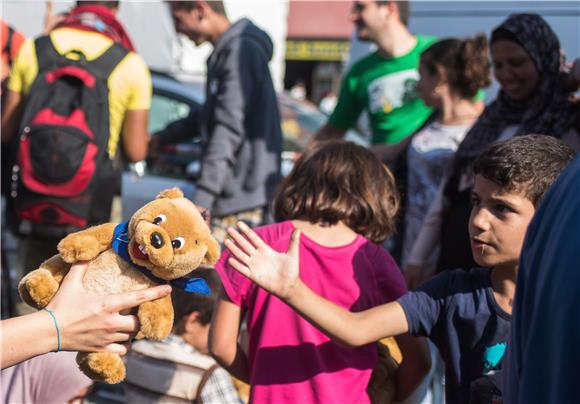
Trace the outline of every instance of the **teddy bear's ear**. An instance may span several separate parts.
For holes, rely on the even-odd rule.
[[[210,236],[207,243],[208,249],[205,256],[203,261],[202,264],[208,264],[212,265],[216,263],[218,260],[220,256],[220,246],[218,242],[211,236]]]
[[[183,198],[184,196],[183,192],[178,188],[171,188],[163,191],[159,193],[156,197],[156,199],[166,198],[173,199]]]

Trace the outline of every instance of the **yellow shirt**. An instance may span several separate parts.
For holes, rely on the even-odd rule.
[[[117,66],[108,78],[110,122],[110,134],[108,146],[108,152],[111,159],[116,153],[125,114],[129,110],[146,110],[150,108],[152,91],[150,73],[143,59],[136,53],[130,52]],[[62,55],[74,49],[81,50],[89,61],[97,58],[105,52],[112,44],[112,40],[102,34],[69,28],[59,28],[51,32],[50,37],[56,49]],[[14,63],[8,84],[8,89],[23,94],[26,98],[38,73],[38,64],[33,40],[29,39],[23,45]]]

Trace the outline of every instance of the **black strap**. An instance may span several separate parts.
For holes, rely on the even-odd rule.
[[[56,67],[58,64],[62,63],[65,58],[57,51],[52,42],[49,35],[39,37],[35,41],[35,48],[37,59],[38,68],[38,72],[46,71],[48,69]]]
[[[11,56],[12,44],[14,33],[15,32],[13,28],[12,27],[8,25],[8,30],[7,39],[4,48],[1,52],[7,55],[8,65],[11,66],[13,61]]]
[[[77,62],[83,64],[86,69],[99,78],[107,78],[117,66],[125,57],[130,52],[120,44],[114,43],[97,59],[87,62],[82,51],[78,50],[72,50],[68,53],[77,53],[81,55],[81,60]],[[35,41],[35,45],[38,67],[38,71],[40,72],[52,67],[55,67],[66,60],[66,57],[57,51],[49,35],[38,37]]]
[[[202,391],[210,377],[213,373],[219,366],[218,364],[214,364],[204,373],[198,385],[198,386],[195,398],[194,397],[193,403],[197,404],[201,404],[202,403],[201,398]]]
[[[96,76],[103,78],[107,78],[118,65],[127,55],[129,52],[125,47],[117,43],[113,43],[101,56],[94,60],[87,62],[86,65],[87,69]]]

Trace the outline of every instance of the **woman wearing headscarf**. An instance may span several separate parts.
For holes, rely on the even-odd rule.
[[[576,150],[580,150],[580,137],[578,133],[578,108],[570,101],[570,93],[562,86],[561,67],[561,50],[558,38],[544,19],[537,14],[516,14],[509,17],[491,33],[490,48],[494,74],[501,87],[496,99],[487,106],[458,148],[450,172],[442,183],[438,194],[430,208],[408,261],[406,275],[410,288],[417,285],[432,275],[423,270],[423,263],[439,240],[441,247],[437,272],[447,269],[476,267],[471,252],[468,233],[468,223],[471,207],[470,198],[472,183],[471,164],[475,158],[492,143],[516,136],[535,133],[553,136],[563,140]]]

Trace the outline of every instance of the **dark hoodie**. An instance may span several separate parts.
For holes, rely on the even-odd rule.
[[[217,42],[214,50],[207,61],[206,101],[201,112],[201,133],[206,139],[202,163],[201,177],[197,184],[198,189],[194,197],[195,204],[210,208],[213,216],[222,216],[268,205],[280,178],[282,138],[278,104],[268,65],[273,53],[273,44],[268,35],[247,19],[241,19],[230,27]]]

